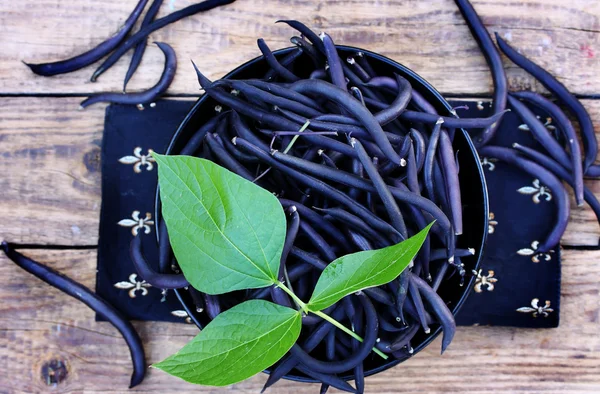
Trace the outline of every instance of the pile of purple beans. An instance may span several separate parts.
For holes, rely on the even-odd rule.
[[[364,343],[354,341],[329,323],[311,314],[304,316],[301,338],[285,357],[273,368],[265,387],[269,387],[294,368],[315,380],[350,392],[363,391],[365,365],[376,365],[378,357],[371,352],[373,346],[397,359],[408,358],[413,351],[411,341],[417,335],[431,334],[430,326],[441,326],[443,331],[442,352],[450,343],[456,330],[453,315],[437,291],[445,277],[466,275],[460,258],[473,255],[475,250],[457,248],[457,239],[463,232],[463,211],[458,174],[459,169],[452,143],[456,128],[486,128],[499,121],[504,111],[489,118],[465,119],[439,116],[433,106],[400,75],[376,75],[367,56],[359,52],[343,60],[330,36],[323,34],[319,36],[297,21],[283,21],[302,33],[291,40],[299,47],[278,58],[261,38],[257,41],[269,69],[262,78],[242,80],[224,79],[211,82],[196,68],[200,86],[216,104],[214,116],[207,118],[177,154],[197,156],[210,160],[276,194],[289,219],[282,259],[282,277],[301,299],[307,301],[322,270],[331,262],[342,255],[389,246],[409,238],[435,219],[435,225],[411,267],[389,284],[350,295],[325,311],[364,337]],[[288,295],[273,287],[214,296],[201,293],[188,284],[182,274],[167,274],[171,268],[179,272],[168,241],[168,233],[163,221],[160,226],[159,273],[152,271],[144,257],[137,238],[132,245],[132,257],[141,276],[153,286],[164,288],[187,287],[196,309],[207,315],[207,321],[234,305],[247,299],[267,299],[292,308],[292,302]],[[356,390],[338,375],[348,377],[354,375]]]
[[[579,206],[586,202],[600,220],[600,204],[582,179],[600,177],[600,165],[594,165],[598,148],[591,118],[579,101],[547,71],[527,59],[496,35],[498,47],[508,58],[540,81],[556,97],[557,103],[533,92],[508,93],[507,80],[499,53],[469,0],[455,0],[491,69],[494,87],[491,118],[465,119],[438,116],[435,108],[400,75],[377,75],[362,52],[343,60],[328,34],[317,35],[298,21],[283,21],[301,33],[290,40],[298,48],[279,60],[262,39],[257,42],[270,69],[261,79],[208,81],[197,69],[200,85],[218,104],[215,115],[194,134],[180,153],[209,159],[276,194],[287,213],[288,227],[282,262],[283,278],[304,301],[308,298],[321,270],[332,260],[347,253],[384,247],[410,237],[435,219],[436,223],[412,266],[390,284],[348,296],[325,312],[365,337],[364,343],[353,341],[314,315],[304,316],[301,338],[286,357],[273,367],[265,389],[294,369],[322,383],[322,393],[332,386],[348,392],[363,392],[365,366],[373,365],[373,346],[399,360],[412,354],[411,340],[417,335],[430,334],[430,326],[439,324],[443,331],[442,352],[449,344],[455,332],[454,318],[437,292],[443,280],[453,275],[466,276],[460,259],[476,252],[455,247],[462,232],[462,209],[457,161],[451,145],[456,128],[471,129],[480,155],[501,160],[535,176],[552,191],[557,208],[556,222],[537,250],[543,253],[557,246],[569,219],[569,198],[563,183],[570,185]],[[150,33],[178,20],[235,1],[231,0],[212,0],[196,3],[154,21],[163,0],[153,0],[138,32],[127,37],[149,0],[140,0],[119,32],[84,54],[60,62],[27,65],[38,75],[49,76],[76,71],[108,56],[92,77],[93,82],[131,49],[135,49],[123,88],[138,68]],[[242,300],[262,298],[289,306],[293,305],[287,295],[273,288],[211,296],[194,290],[178,271],[163,220],[160,227],[159,272],[154,271],[145,260],[137,236],[131,244],[132,258],[143,280],[163,289],[187,288],[198,313],[205,312],[209,320]],[[78,283],[16,252],[11,244],[2,243],[3,251],[19,266],[53,286],[76,297],[109,320],[121,331],[129,346],[134,367],[132,387],[143,380],[145,369],[143,346],[134,328],[111,306]],[[164,94],[173,80],[177,65],[175,53],[167,44],[157,43],[165,55],[165,68],[159,82],[147,91],[127,94],[102,93],[82,102],[82,107],[101,101],[131,104],[149,104]],[[546,152],[541,152],[516,144],[511,148],[490,146],[508,102]],[[552,117],[560,134],[554,137],[525,104],[540,108]],[[299,73],[294,66],[300,57],[311,59],[312,67]],[[578,121],[583,148],[573,125],[563,108]],[[354,376],[356,389],[345,381]]]

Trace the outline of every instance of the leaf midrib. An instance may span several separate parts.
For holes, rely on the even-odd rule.
[[[207,214],[214,226],[222,237],[224,239],[233,246],[235,250],[256,268],[257,270],[265,275],[267,279],[272,279],[269,275],[258,266],[245,254],[228,238],[217,224],[215,220],[201,200],[191,189],[185,181],[172,169],[170,165],[165,166],[173,173],[195,198],[199,203]],[[182,163],[189,169],[192,174],[194,173],[193,169],[186,163]],[[200,190],[202,189],[197,179],[195,176],[193,177]],[[207,172],[203,165],[202,166],[205,173]],[[213,186],[217,187],[213,183]],[[173,183],[169,181],[169,183]],[[182,213],[184,212],[180,210]],[[192,223],[194,222],[190,220]]]
[[[259,337],[250,342],[254,342],[253,347],[242,356],[238,357],[237,361],[229,366],[229,368],[225,369],[223,372],[231,370],[234,365],[235,365],[245,356],[257,345]],[[285,338],[289,332],[293,329],[294,324],[292,323],[285,332],[279,338]],[[257,356],[259,358],[274,348],[270,347],[263,352]],[[202,373],[207,374],[213,369],[221,366],[221,364],[214,366],[207,370]],[[271,330],[272,331],[276,330],[289,320],[289,319],[284,322]],[[298,318],[297,313],[293,313],[292,317],[294,319]],[[238,347],[248,344],[248,342],[242,344]],[[233,348],[228,351],[229,352],[233,351],[236,348]],[[276,343],[279,344],[281,340]]]
[[[317,303],[322,303],[332,298],[336,297],[340,294],[344,294],[348,289],[347,283],[352,279],[350,278],[345,281],[346,285],[342,287],[342,290],[337,291],[327,296],[319,299],[321,293],[322,294],[328,289],[336,283],[334,282],[329,282],[327,286],[322,289],[317,295],[313,294],[317,299]],[[365,282],[369,281],[370,279],[374,277],[379,274],[374,275],[366,277],[362,280],[353,285],[352,288],[361,287],[363,288],[373,287],[377,285],[362,287]],[[391,267],[397,261],[407,254],[408,250],[405,250],[403,253],[394,259],[394,263],[392,263],[387,267]],[[308,306],[315,305],[310,300]],[[370,271],[372,272],[376,267],[375,265]],[[354,292],[355,290],[351,291]]]
[[[298,313],[296,312],[289,318],[284,321],[263,334],[249,341],[241,343],[240,344],[225,351],[213,354],[206,358],[198,359],[197,363],[205,362],[206,360],[210,360],[214,358],[233,351],[248,344],[249,343],[258,341],[261,338],[276,330],[282,326],[289,321],[293,319],[297,318]],[[200,342],[201,343],[204,341]]]

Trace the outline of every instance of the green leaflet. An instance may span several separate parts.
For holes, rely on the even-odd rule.
[[[238,305],[220,314],[199,334],[178,352],[153,366],[191,383],[213,386],[224,386],[239,382],[250,377],[272,365],[282,357],[297,340],[301,327],[301,315],[298,311],[262,300],[251,300]]]
[[[421,247],[433,223],[430,224],[414,236],[400,243],[382,249],[358,252],[340,257],[327,266],[320,276],[308,305],[310,311],[320,311],[332,305],[347,295],[366,288],[383,285],[395,279],[409,264]]]
[[[170,241],[177,259],[187,280],[197,289],[208,294],[221,294],[236,290],[269,286],[276,280],[286,231],[286,219],[281,205],[271,193],[208,160],[184,156],[166,156],[154,154],[158,167],[162,211],[168,230]]]

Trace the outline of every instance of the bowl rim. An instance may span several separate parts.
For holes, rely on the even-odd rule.
[[[435,98],[448,112],[448,116],[458,117],[446,99],[427,81],[413,70],[394,60],[380,54],[365,49],[344,45],[335,45],[339,50],[361,52],[365,55],[372,57],[393,67],[400,70],[415,80]],[[479,160],[475,160],[477,172],[482,185],[483,209],[484,219],[481,231],[483,235],[480,245],[476,248],[478,252],[474,266],[475,270],[479,269],[484,253],[484,248],[487,241],[489,214],[489,202],[487,184],[483,169]],[[385,371],[411,358],[431,343],[442,331],[440,326],[429,334],[427,338],[414,348],[414,352],[403,358],[393,359],[377,367],[365,371],[365,377]],[[165,152],[166,155],[171,154],[176,141],[195,115],[198,109],[207,99],[208,95],[203,94],[196,102],[179,125],[172,137]],[[475,281],[475,277],[471,276],[464,284],[464,292],[451,310],[453,315],[456,316],[464,304]],[[240,65],[223,76],[222,79],[230,79],[246,68],[263,60],[263,56],[258,56]],[[186,303],[182,297],[179,289],[174,289],[175,294],[182,306],[196,326],[201,330],[202,325],[195,316],[192,310]],[[155,196],[155,217],[156,229],[160,224],[162,216],[159,210],[160,204],[159,188],[157,184]],[[318,383],[320,382],[309,377],[296,375],[287,373],[283,378],[294,381],[309,383]],[[471,152],[478,157],[476,148],[469,134],[463,128],[455,130],[462,133]],[[296,47],[287,47],[273,51],[274,56],[282,56],[298,48]],[[353,375],[340,377],[345,380],[353,380]],[[159,239],[159,232],[156,230],[156,238]],[[263,373],[271,374],[267,368]]]

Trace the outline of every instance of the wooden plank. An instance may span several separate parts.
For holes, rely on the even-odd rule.
[[[2,195],[0,210],[4,214],[0,223],[0,238],[20,243],[81,245],[97,243],[100,202],[100,167],[99,156],[103,125],[104,109],[102,105],[83,112],[76,111],[78,98],[0,98],[0,155],[3,159],[0,163],[0,188]],[[563,239],[563,244],[597,244],[600,232],[595,216],[589,207],[578,208],[573,202],[571,222]],[[583,100],[587,107],[600,134],[600,100]],[[589,180],[587,184],[596,195],[600,197],[600,182]]]
[[[0,179],[1,201],[0,239],[21,243],[58,244],[97,244],[100,204],[100,148],[105,110],[101,105],[84,112],[76,111],[78,99],[0,98],[0,166],[2,175]]]
[[[367,392],[380,393],[419,392],[484,392],[511,393],[517,392],[586,393],[600,392],[600,306],[597,279],[600,274],[600,252],[564,251],[560,327],[555,329],[525,329],[494,327],[461,327],[446,354],[439,356],[440,339],[412,359],[386,372],[367,378]],[[0,392],[20,393],[41,392],[65,393],[70,392],[125,392],[130,378],[130,359],[124,342],[116,330],[106,323],[94,322],[94,313],[75,300],[66,296],[16,267],[0,255],[0,276],[6,279],[0,291],[0,357],[3,366],[0,370]],[[143,337],[149,363],[156,362],[179,349],[198,332],[193,325],[136,321],[135,326]],[[93,288],[95,277],[96,252],[92,250],[27,250],[26,254],[48,264]],[[261,374],[245,382],[221,389],[196,387],[150,368],[147,380],[133,392],[188,393],[214,393],[230,391],[249,394],[259,392],[266,378]],[[41,370],[43,365],[53,360],[62,361],[68,372],[67,378],[59,384],[48,386]],[[319,386],[282,381],[269,392],[276,393],[315,393]],[[506,290],[510,285],[499,282],[495,291]]]
[[[290,46],[288,39],[294,32],[283,24],[273,24],[277,19],[294,18],[306,23],[317,31],[327,30],[338,43],[360,47],[379,52],[412,68],[428,80],[441,92],[459,94],[489,94],[492,86],[487,66],[454,3],[450,0],[406,1],[286,1],[245,0],[179,22],[151,35],[150,41],[168,41],[176,50],[181,64],[170,94],[197,93],[197,84],[188,59],[195,59],[209,77],[218,77],[259,54],[255,41],[263,36],[272,48]],[[51,78],[36,77],[20,61],[36,62],[53,61],[78,54],[92,47],[117,30],[133,7],[135,1],[103,0],[92,3],[57,0],[0,2],[0,23],[4,47],[0,54],[0,93],[87,93],[107,90],[120,91],[129,60],[129,53],[96,84],[88,82],[94,67]],[[600,90],[600,3],[593,0],[527,0],[519,1],[473,0],[474,5],[490,32],[497,31],[534,60],[548,69],[577,94],[598,94]],[[159,50],[153,45],[148,51],[141,68],[131,83],[131,90],[152,86],[160,75],[163,61]],[[505,59],[511,87],[540,89],[539,84]],[[193,0],[165,2],[159,16],[191,4]]]

